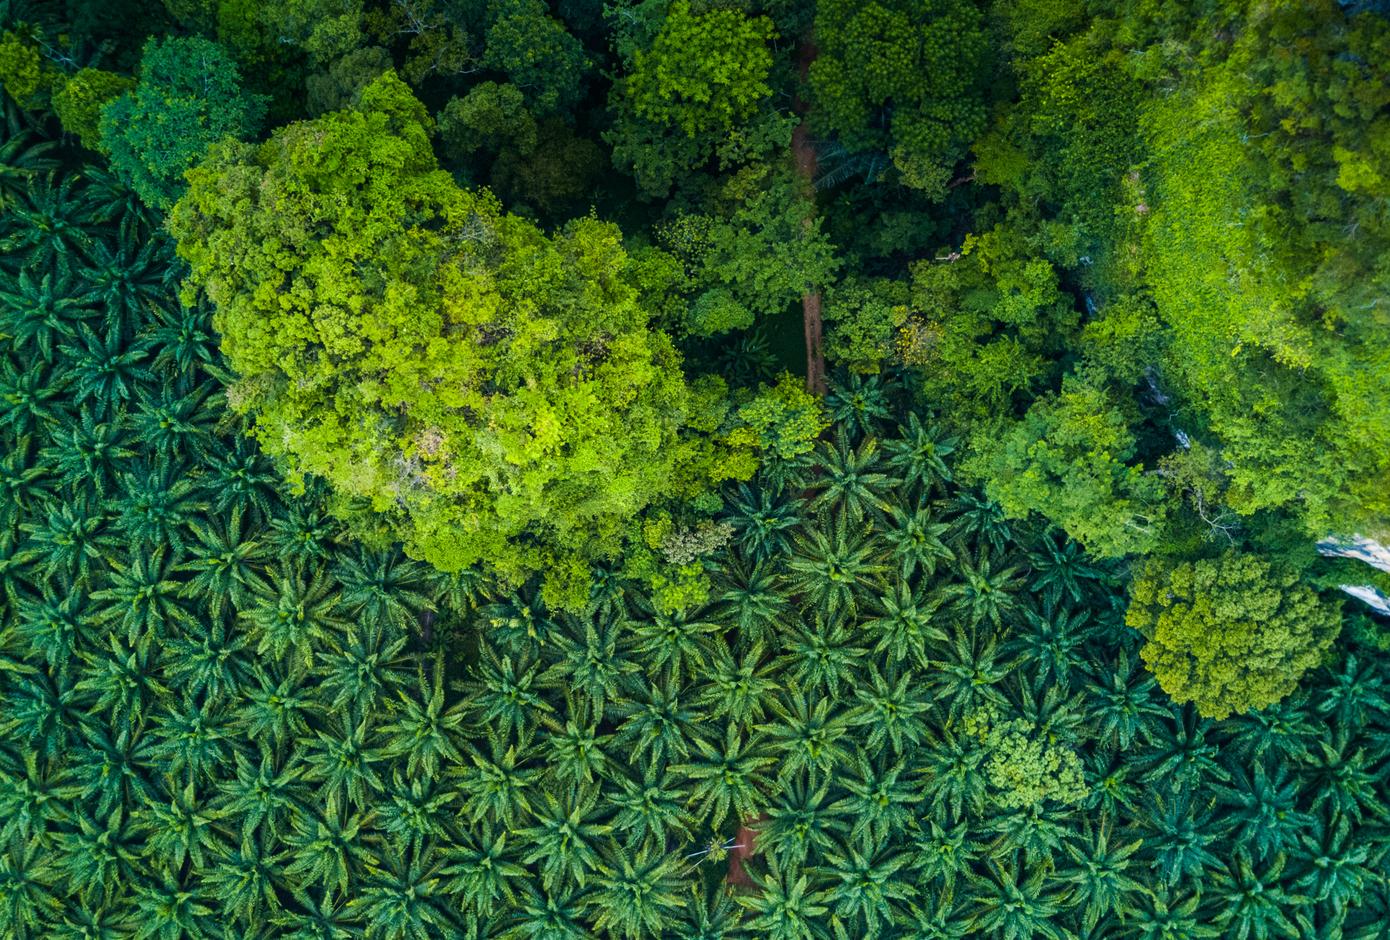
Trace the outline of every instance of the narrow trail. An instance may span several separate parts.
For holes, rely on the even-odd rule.
[[[824,396],[828,390],[823,344],[822,296],[818,285],[808,285],[802,296],[804,334],[807,360],[806,373],[806,389],[817,396]],[[806,121],[809,106],[799,95],[794,101],[794,110],[802,116],[802,121],[794,130],[791,143],[793,159],[801,190],[809,208],[803,224],[808,230],[815,222],[815,194],[814,181],[817,170],[817,156]],[[815,60],[818,51],[813,39],[807,38],[801,41],[798,52],[798,73],[804,84],[811,63]]]

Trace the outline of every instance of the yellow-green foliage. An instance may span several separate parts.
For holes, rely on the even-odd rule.
[[[1274,704],[1292,692],[1301,676],[1321,661],[1337,635],[1341,624],[1339,607],[1321,600],[1294,572],[1282,570],[1256,556],[1231,551],[1221,557],[1174,564],[1161,559],[1150,559],[1133,583],[1126,622],[1147,637],[1141,656],[1163,688],[1178,702],[1193,702],[1203,716],[1221,718]]]
[[[93,150],[99,149],[101,140],[100,127],[101,112],[105,105],[133,87],[136,83],[130,77],[94,68],[83,68],[65,81],[52,97],[53,109],[66,131],[78,136],[84,146]]]
[[[677,127],[690,137],[724,131],[754,114],[760,102],[772,92],[766,81],[773,59],[767,44],[775,35],[771,21],[764,17],[750,17],[735,9],[712,9],[696,14],[685,0],[673,3],[650,50],[637,52],[635,67],[625,86],[637,115],[659,124]]]
[[[975,471],[986,480],[987,493],[1012,517],[1025,518],[1034,510],[1059,525],[1097,557],[1116,557],[1152,551],[1161,533],[1165,491],[1161,480],[1133,462],[1137,443],[1129,427],[1129,416],[1103,384],[1068,375],[1059,394],[1037,400],[1022,420],[1009,428],[1002,438],[979,446],[983,454]],[[985,433],[998,433],[991,426]]]
[[[31,109],[41,107],[46,103],[52,86],[61,79],[61,74],[44,60],[37,46],[17,33],[7,30],[0,34],[0,84],[11,98],[22,107]]]
[[[1025,718],[1005,718],[997,707],[985,706],[965,717],[965,732],[978,739],[986,754],[983,769],[994,800],[1006,810],[1035,806],[1048,799],[1063,803],[1076,803],[1085,798],[1089,792],[1084,780],[1082,762],[1077,753],[1051,733]]]
[[[696,497],[715,479],[750,473],[754,464],[711,438],[724,419],[722,382],[687,387],[674,349],[665,334],[652,331],[627,276],[628,261],[615,226],[583,217],[549,238],[529,222],[503,213],[490,194],[466,192],[434,164],[425,107],[389,72],[364,89],[359,107],[281,128],[264,145],[224,144],[190,177],[191,188],[170,219],[195,285],[216,302],[224,352],[241,377],[231,397],[237,408],[255,413],[262,445],[297,471],[325,476],[337,490],[387,515],[411,552],[448,571],[484,561],[512,582],[544,570],[551,598],[567,606],[584,602],[592,560],[617,556],[643,508],[657,499]]]

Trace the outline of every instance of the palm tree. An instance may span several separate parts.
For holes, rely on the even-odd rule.
[[[617,810],[612,822],[614,832],[620,834],[629,848],[644,846],[662,849],[674,841],[689,839],[696,820],[686,809],[690,795],[688,790],[677,785],[673,776],[654,758],[639,768],[629,763],[629,774],[615,773],[616,787],[609,789],[604,796]]]
[[[878,585],[886,569],[878,560],[879,551],[868,533],[851,531],[844,513],[835,517],[829,532],[816,528],[798,534],[794,541],[794,554],[788,562],[790,589],[800,597],[805,608],[823,612],[826,617],[833,618],[842,613],[852,615],[856,610],[859,595]]]
[[[1105,581],[1107,573],[1088,559],[1080,545],[1050,531],[1040,539],[1037,548],[1026,553],[1033,572],[1033,578],[1029,586],[1031,590],[1039,592],[1046,605],[1055,606],[1065,598],[1074,604],[1082,604],[1087,598],[1089,589],[1095,588]]]
[[[1368,752],[1366,747],[1340,730],[1332,735],[1331,740],[1319,739],[1316,748],[1310,749],[1303,770],[1304,785],[1313,797],[1309,808],[1346,817],[1360,823],[1364,817],[1385,818],[1384,797],[1372,768],[1384,761],[1384,746]]]
[[[512,912],[505,929],[499,936],[504,940],[589,940],[594,935],[583,920],[584,897],[567,884],[555,889],[541,889],[528,885],[517,906]]]
[[[1300,792],[1286,765],[1276,765],[1271,774],[1262,762],[1256,762],[1251,773],[1240,767],[1233,767],[1231,785],[1215,785],[1211,790],[1224,808],[1221,816],[1227,825],[1231,826],[1237,843],[1257,861],[1263,861],[1272,855],[1279,854],[1298,842],[1300,835],[1314,824],[1313,817],[1297,810]]]
[[[383,859],[384,863],[364,879],[360,893],[347,901],[347,910],[358,914],[366,924],[366,936],[383,940],[431,940],[436,937],[455,935],[459,928],[442,897],[437,866],[426,863],[426,858],[414,853],[407,859],[388,852]]]
[[[946,810],[951,821],[961,820],[965,815],[978,816],[983,815],[987,789],[982,767],[985,756],[971,736],[957,733],[949,722],[938,734],[928,734],[925,746],[919,750],[924,780],[924,792],[930,801],[933,815],[939,819]]]
[[[9,201],[5,208],[11,223],[0,242],[0,254],[25,259],[24,266],[32,271],[43,272],[79,265],[95,241],[90,231],[92,212],[86,202],[73,194],[75,178],[71,176],[60,178],[53,172],[43,177],[35,176],[27,181],[19,197]]]
[[[34,358],[27,369],[22,369],[9,355],[0,359],[0,429],[7,425],[17,438],[41,429],[51,434],[53,427],[69,423],[67,386],[71,380],[71,373],[54,371],[42,358]]]
[[[915,411],[908,413],[907,424],[898,426],[898,436],[883,441],[883,451],[888,456],[887,467],[901,479],[904,487],[911,491],[915,486],[918,496],[924,499],[937,489],[951,482],[951,468],[945,459],[955,452],[958,441],[931,425],[924,424]]]
[[[891,510],[884,495],[888,488],[889,478],[879,470],[882,460],[875,437],[866,438],[855,449],[845,434],[839,434],[833,445],[823,445],[816,450],[812,467],[811,485],[817,491],[810,503],[810,508],[823,518],[836,517],[852,523],[859,523],[866,518],[875,519]]]
[[[143,364],[149,353],[142,343],[127,343],[116,332],[107,332],[104,336],[95,332],[85,323],[78,323],[74,342],[62,346],[61,353],[70,364],[72,375],[71,396],[74,403],[102,419],[108,419],[133,399],[136,389],[152,379],[152,374]]]
[[[51,673],[68,674],[76,664],[75,653],[80,648],[87,648],[91,640],[91,616],[85,609],[87,597],[70,579],[61,576],[54,580],[44,580],[38,595],[27,590],[17,589],[12,598],[15,634],[32,655],[42,659]]]
[[[769,703],[776,719],[762,728],[777,759],[778,775],[782,780],[804,769],[813,776],[819,773],[834,778],[836,769],[849,763],[849,754],[841,742],[848,730],[848,713],[838,709],[832,714],[830,700],[819,698],[812,704],[806,693],[794,688]]]
[[[848,622],[839,618],[830,624],[817,613],[812,627],[800,626],[784,637],[783,647],[785,652],[776,662],[784,671],[785,679],[795,687],[804,690],[809,694],[824,694],[833,700],[840,697],[842,687],[851,687],[867,651],[855,643],[855,634]]]
[[[103,330],[112,342],[128,342],[137,332],[137,325],[149,304],[172,305],[178,303],[167,290],[166,277],[173,260],[169,256],[168,243],[158,238],[141,243],[119,240],[114,248],[107,240],[97,240],[89,253],[93,262],[81,270],[81,277],[88,289],[81,294],[80,301],[86,305],[103,312]]]
[[[965,490],[944,504],[951,519],[951,535],[965,543],[975,543],[981,551],[987,548],[995,552],[1001,552],[1014,536],[1001,507],[996,503],[984,497]]]
[[[255,604],[239,612],[240,618],[246,621],[257,644],[256,653],[281,658],[291,653],[308,667],[313,665],[315,652],[331,645],[348,626],[338,587],[321,568],[308,577],[292,570],[281,569],[272,574],[270,582],[254,588]]]
[[[1361,905],[1367,888],[1377,880],[1377,871],[1383,872],[1386,858],[1390,848],[1382,838],[1374,844],[1357,836],[1350,820],[1339,816],[1327,821],[1315,820],[1312,832],[1300,835],[1301,850],[1293,856],[1302,872],[1294,883],[1296,889],[1316,903],[1328,906],[1334,911],[1346,911]]]
[[[750,566],[736,558],[732,558],[718,569],[716,581],[716,596],[722,604],[721,615],[732,618],[741,638],[748,642],[771,639],[774,626],[785,616],[790,605],[781,587],[781,577],[771,564],[756,563]]]
[[[692,886],[688,900],[678,915],[672,918],[674,932],[684,940],[730,940],[738,935],[738,924],[742,909],[736,904],[731,895],[722,885],[709,887]]]
[[[212,908],[200,898],[198,893],[181,884],[168,871],[159,873],[158,879],[134,886],[135,897],[139,925],[134,935],[141,940],[203,940],[217,935],[221,928],[213,916]],[[70,933],[60,934],[67,940],[84,937],[119,936],[124,927],[99,925],[83,917],[83,924],[70,923]]]
[[[61,486],[71,494],[90,492],[99,499],[103,499],[114,485],[119,467],[135,455],[123,412],[115,411],[108,420],[97,419],[95,411],[83,407],[79,417],[60,430],[54,429],[51,445],[40,452],[40,465],[49,467]]]
[[[135,464],[133,472],[119,474],[121,492],[111,502],[111,509],[117,516],[117,525],[133,546],[146,551],[163,551],[167,545],[178,556],[186,551],[184,533],[207,508],[199,491],[188,475],[187,467],[169,460],[160,459],[150,463]]]
[[[108,714],[115,727],[138,725],[157,702],[167,699],[170,694],[157,667],[157,657],[149,642],[131,644],[125,643],[117,635],[108,635],[106,650],[99,647],[78,654],[84,668],[82,678],[75,683],[74,690],[83,696],[83,704],[95,712]]]
[[[185,861],[192,862],[193,868],[207,868],[207,859],[231,850],[215,825],[222,814],[201,802],[191,781],[172,795],[167,803],[148,804],[136,811],[131,820],[145,835],[150,854],[168,864],[175,870],[182,869]]]
[[[24,127],[17,107],[8,98],[3,102],[4,112],[0,126],[0,211],[7,210],[9,205],[21,198],[27,182],[55,170],[59,162],[49,154],[58,146],[55,141],[38,139],[29,129]]]
[[[150,755],[171,779],[181,778],[199,785],[216,780],[230,763],[234,737],[231,716],[218,704],[201,701],[186,689],[178,705],[167,704],[150,724],[154,742]]]
[[[814,788],[805,773],[783,782],[766,811],[766,819],[757,825],[757,846],[760,853],[772,856],[787,870],[795,870],[806,864],[807,859],[831,849],[848,834],[850,822],[839,808],[832,806],[829,797],[830,779],[823,779]]]
[[[390,720],[380,728],[386,740],[385,749],[387,756],[394,759],[405,758],[407,774],[413,778],[420,776],[434,780],[443,765],[459,765],[462,761],[462,743],[466,706],[462,701],[447,706],[443,686],[444,669],[437,656],[432,680],[427,680],[422,668],[417,671],[415,695],[410,695],[397,688],[399,703]]]
[[[799,505],[780,491],[766,486],[754,487],[741,483],[727,499],[728,512],[723,518],[734,526],[738,547],[755,563],[769,560],[786,553],[788,545],[788,533],[803,522]]]
[[[575,618],[568,618],[568,629],[557,636],[547,651],[549,658],[557,661],[541,677],[546,688],[572,690],[586,694],[596,713],[602,713],[605,701],[617,696],[626,677],[640,671],[640,665],[630,657],[630,647],[618,622],[609,620],[596,623],[586,619],[582,623]]]
[[[1130,909],[1126,923],[1125,940],[1213,940],[1222,936],[1221,929],[1203,920],[1197,911],[1201,896],[1193,893],[1185,897],[1171,893],[1167,886],[1160,884],[1158,891],[1136,895],[1137,906]]]
[[[451,806],[459,795],[430,778],[403,775],[399,767],[394,767],[387,798],[377,806],[375,821],[388,838],[392,849],[404,853],[418,854],[427,852],[434,846],[453,837],[450,822],[455,818]]]
[[[130,418],[131,426],[140,440],[152,448],[156,455],[171,457],[190,457],[204,460],[213,448],[213,425],[221,409],[222,394],[213,382],[203,382],[186,389],[182,383],[165,381],[156,392],[149,386],[139,386],[136,391],[136,407]]]
[[[271,520],[277,502],[273,488],[278,479],[265,458],[245,435],[239,434],[229,439],[222,439],[219,447],[200,464],[202,471],[198,480],[212,514],[219,517],[229,517],[236,512],[259,528]]]
[[[0,844],[11,846],[51,842],[52,834],[71,823],[70,808],[81,794],[81,787],[73,782],[70,767],[55,760],[41,760],[35,752],[28,751],[12,763],[7,754],[0,758],[0,831]]]
[[[777,678],[778,667],[767,658],[761,641],[752,642],[739,656],[721,639],[714,643],[710,670],[695,699],[696,708],[707,709],[712,718],[722,718],[731,724],[745,726],[763,719],[771,694],[780,687]]]
[[[345,894],[355,885],[362,871],[374,866],[376,861],[359,835],[365,821],[363,814],[345,812],[336,794],[330,793],[322,804],[312,811],[294,815],[294,830],[284,838],[288,862],[283,870],[284,876],[292,887],[302,890],[315,886]]]
[[[1123,751],[1129,749],[1135,742],[1152,740],[1163,732],[1154,720],[1171,715],[1171,707],[1164,704],[1152,674],[1140,667],[1137,658],[1131,656],[1128,650],[1121,649],[1114,661],[1097,665],[1090,670],[1090,681],[1087,686],[1088,722],[1100,740]]]
[[[1228,936],[1266,940],[1273,938],[1298,938],[1304,935],[1289,915],[1296,907],[1306,901],[1303,896],[1287,889],[1281,877],[1286,861],[1282,855],[1275,855],[1263,870],[1258,869],[1241,849],[1237,848],[1228,861],[1209,872],[1204,907],[1207,920],[1223,929]]]
[[[1344,659],[1339,670],[1332,673],[1330,682],[1323,690],[1317,702],[1317,713],[1331,718],[1339,729],[1353,732],[1363,727],[1376,715],[1383,716],[1390,712],[1390,703],[1387,699],[1387,686],[1375,662],[1361,662],[1355,654],[1349,654]]]
[[[744,930],[769,940],[823,940],[828,937],[824,916],[828,910],[826,891],[813,889],[808,874],[801,869],[785,869],[770,857],[767,874],[753,877],[756,891],[737,895],[737,901],[750,911],[750,915],[742,925]]]
[[[847,793],[832,805],[832,809],[853,820],[850,836],[854,844],[864,848],[893,844],[915,818],[922,794],[903,759],[891,760],[885,756],[872,761],[863,750],[857,750],[848,774],[838,779],[839,784]]]
[[[672,773],[686,779],[691,792],[691,804],[697,804],[700,816],[706,818],[710,826],[717,829],[733,812],[737,818],[751,818],[760,810],[764,795],[771,787],[765,769],[776,760],[765,751],[760,740],[756,738],[745,739],[736,725],[729,723],[722,744],[701,738],[694,741],[697,752],[691,760],[671,766]]]
[[[689,703],[683,704],[681,690],[670,676],[663,676],[649,682],[631,682],[631,692],[612,703],[606,711],[609,720],[617,723],[617,732],[612,741],[613,749],[625,755],[628,766],[635,766],[645,758],[663,765],[669,761],[685,759],[689,753],[691,740],[704,734],[699,711]]]
[[[1005,647],[1017,660],[1030,668],[1033,688],[1040,690],[1056,685],[1066,689],[1087,661],[1082,644],[1094,633],[1089,612],[1083,609],[1070,611],[1054,609],[1046,602],[1041,613],[1025,608],[1015,631]]]
[[[145,874],[139,839],[123,808],[118,806],[106,814],[99,814],[99,819],[82,812],[77,815],[77,829],[59,833],[55,858],[57,869],[75,889],[76,896],[86,904],[112,895],[120,884],[143,881]]]
[[[923,595],[900,580],[890,592],[880,595],[869,612],[875,615],[858,626],[876,640],[873,653],[886,656],[887,660],[896,665],[909,659],[919,666],[927,667],[930,663],[929,646],[947,642],[947,636],[933,621],[941,602],[940,594]]]
[[[667,613],[653,611],[651,615],[632,624],[632,654],[643,662],[648,676],[664,673],[679,681],[694,679],[708,668],[710,649],[709,637],[721,629],[718,623],[700,616],[698,611]]]
[[[948,714],[952,719],[957,719],[989,703],[1002,704],[1005,698],[1000,684],[1009,671],[1009,665],[1003,658],[999,643],[994,636],[977,629],[965,630],[956,629],[952,632],[950,644],[944,648],[942,659],[932,661],[934,671],[928,675],[928,684],[935,698],[946,703]]]
[[[261,573],[269,557],[256,534],[244,530],[243,515],[238,507],[226,515],[218,514],[214,523],[199,519],[189,520],[188,527],[192,537],[187,544],[189,558],[175,566],[176,571],[192,574],[181,590],[182,597],[201,600],[211,618],[218,622],[225,615],[251,607],[257,596],[265,597],[271,591]]]
[[[941,825],[936,819],[927,817],[913,836],[914,855],[912,865],[926,881],[940,881],[949,891],[953,888],[957,879],[971,872],[973,864],[984,850],[984,846],[970,836],[969,823],[963,820],[948,826]]]
[[[376,767],[384,760],[378,734],[372,730],[368,718],[353,724],[345,716],[330,712],[326,731],[315,731],[315,739],[307,742],[304,749],[305,763],[305,780],[319,784],[319,798],[337,797],[346,799],[346,804],[354,808],[367,808],[384,790],[384,783]]]
[[[904,870],[912,859],[909,854],[886,843],[879,843],[872,850],[862,850],[858,847],[846,847],[826,854],[823,869],[829,885],[824,894],[826,903],[841,921],[852,928],[852,936],[866,939],[895,936],[894,926],[901,917],[901,903],[916,895],[916,887],[904,878]]]
[[[43,936],[40,932],[62,908],[62,902],[56,888],[61,880],[60,872],[55,870],[53,853],[37,841],[23,842],[11,838],[4,852],[0,852],[0,932],[19,939]],[[66,869],[66,858],[58,858],[58,864]]]
[[[535,809],[531,825],[517,831],[518,839],[526,848],[522,861],[526,864],[540,863],[541,882],[547,891],[570,886],[584,887],[589,877],[600,869],[602,840],[612,832],[612,826],[603,821],[608,811],[601,805],[598,787],[567,787],[559,796],[549,791],[542,793],[543,803]]]
[[[267,751],[278,754],[289,743],[309,737],[311,721],[326,710],[316,696],[312,679],[303,660],[297,657],[281,661],[255,661],[250,664],[250,681],[240,686],[237,722],[242,733]]]
[[[915,748],[928,734],[926,719],[931,704],[924,696],[925,686],[912,670],[890,671],[888,678],[875,666],[870,668],[868,683],[862,683],[855,693],[861,704],[849,712],[849,723],[869,730],[862,746],[870,753],[878,753],[885,744],[890,744],[895,755],[902,755]]]
[[[850,372],[843,381],[837,381],[826,396],[826,406],[835,425],[845,427],[857,436],[872,434],[881,423],[885,423],[891,418],[891,406],[889,396],[893,384],[881,374],[866,375]]]
[[[956,571],[960,579],[945,586],[942,591],[942,596],[953,600],[953,609],[967,616],[972,626],[988,621],[997,629],[1002,629],[1006,618],[1012,621],[1019,608],[1015,596],[1021,589],[1020,566],[1006,557],[1001,565],[992,560],[986,550],[975,552],[973,558],[967,553],[961,554]]]
[[[1223,729],[1229,733],[1228,747],[1251,763],[1264,757],[1276,761],[1302,762],[1306,759],[1318,731],[1312,717],[1306,689],[1297,691],[1289,698],[1257,710],[1234,716],[1223,723]]]
[[[1157,783],[1162,782],[1172,791],[1183,789],[1194,789],[1209,781],[1230,781],[1230,775],[1218,761],[1219,749],[1207,741],[1207,734],[1211,727],[1210,722],[1198,718],[1190,706],[1178,713],[1171,733],[1155,739],[1155,746],[1148,756],[1145,770],[1147,778]]]
[[[1145,887],[1129,873],[1134,864],[1133,857],[1143,843],[1141,838],[1112,847],[1110,825],[1103,823],[1095,828],[1087,824],[1085,844],[1067,842],[1064,847],[1071,864],[1059,872],[1060,879],[1074,885],[1067,899],[1069,905],[1084,904],[1083,923],[1088,930],[1094,929],[1104,914],[1114,911],[1123,915],[1131,897],[1145,892]]]
[[[952,561],[955,555],[942,539],[949,530],[948,524],[935,522],[929,508],[910,509],[894,504],[887,513],[887,522],[882,533],[883,540],[899,564],[899,578],[905,582],[919,570],[927,578],[935,573],[938,561]]]
[[[986,863],[986,873],[982,875],[970,874],[968,880],[974,907],[968,921],[972,929],[1005,940],[1028,940],[1032,938],[1062,940],[1064,936],[1054,920],[1060,909],[1060,897],[1055,886],[1050,883],[1048,868],[1040,866],[1027,871],[1012,863],[991,862]]]
[[[600,869],[594,892],[585,898],[585,903],[594,914],[593,929],[609,936],[633,939],[664,937],[668,923],[687,902],[682,893],[677,862],[658,849],[640,849],[634,852],[611,842]]]
[[[1152,793],[1150,809],[1138,817],[1140,829],[1145,835],[1142,846],[1143,854],[1167,884],[1201,885],[1208,871],[1219,865],[1220,861],[1212,850],[1221,835],[1220,830],[1207,805],[1193,803],[1190,797],[1181,793],[1167,797],[1157,790]]]
[[[442,888],[463,910],[489,917],[502,903],[513,907],[518,899],[515,886],[524,882],[529,871],[520,863],[516,851],[507,847],[507,831],[495,831],[490,824],[465,828],[454,837],[440,843]]]
[[[153,367],[166,375],[192,377],[196,370],[210,371],[217,361],[217,343],[211,323],[211,308],[200,302],[191,305],[177,304],[153,304],[148,309],[152,316],[145,333],[154,354]]]
[[[320,676],[321,688],[333,696],[329,707],[331,711],[350,710],[351,714],[364,715],[371,710],[373,703],[405,696],[410,684],[410,675],[407,670],[406,637],[390,629],[390,624],[367,619],[354,623],[316,662],[316,673]]]
[[[289,834],[291,820],[314,814],[300,783],[304,768],[292,760],[281,763],[274,760],[270,753],[262,751],[257,763],[241,752],[233,753],[235,778],[225,778],[219,782],[215,818],[226,821],[229,828],[241,833],[261,831],[268,838],[278,842]]]
[[[544,746],[547,752],[547,774],[558,789],[593,782],[609,773],[616,751],[611,746],[613,736],[599,731],[601,712],[593,708],[588,700],[567,695],[562,716],[545,720]]]
[[[532,812],[530,794],[538,789],[542,768],[530,766],[533,754],[528,731],[517,744],[503,743],[507,735],[494,735],[490,742],[490,754],[485,755],[474,746],[466,746],[470,763],[449,768],[450,774],[463,798],[463,815],[475,824],[481,822],[496,823],[509,829]]]
[[[0,335],[4,335],[16,350],[33,356],[35,352],[47,362],[53,362],[55,348],[59,342],[76,336],[84,320],[94,317],[94,311],[86,306],[75,296],[77,292],[73,280],[65,269],[58,273],[21,270],[14,281],[13,289],[0,288]]]

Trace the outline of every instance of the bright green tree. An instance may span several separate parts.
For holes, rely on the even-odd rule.
[[[503,214],[489,194],[463,191],[434,163],[426,111],[390,72],[367,87],[358,107],[280,129],[265,145],[223,144],[190,176],[191,188],[170,219],[192,272],[188,286],[205,290],[216,305],[224,352],[241,377],[229,396],[236,409],[254,414],[263,446],[297,473],[325,476],[341,495],[372,508],[412,553],[450,571],[482,561],[511,582],[545,570],[549,596],[558,604],[583,604],[592,561],[618,555],[641,509],[659,498],[696,497],[715,478],[752,471],[748,460],[710,438],[723,419],[721,382],[687,386],[668,338],[651,330],[626,276],[628,262],[615,228],[588,217],[547,238],[529,222]]]
[[[609,102],[616,121],[606,137],[614,149],[614,164],[631,171],[645,195],[663,196],[674,183],[718,154],[722,165],[741,163],[755,154],[784,151],[791,126],[768,106],[773,55],[768,43],[776,36],[769,18],[750,16],[738,9],[703,6],[694,8],[685,0],[671,4],[650,37],[618,38],[617,44],[627,63],[626,73],[615,85]]]
[[[1338,605],[1323,600],[1292,571],[1275,567],[1257,556],[1231,551],[1218,558],[1174,563],[1158,558],[1148,561],[1134,581],[1126,621],[1147,639],[1141,655],[1162,686],[1177,702],[1193,702],[1201,714],[1218,719],[1271,705],[1291,693],[1302,675],[1321,661],[1336,637],[1342,621]]]
[[[1162,481],[1134,461],[1136,442],[1126,414],[1103,384],[1068,375],[1059,394],[1037,400],[1022,419],[996,438],[999,429],[990,427],[991,440],[977,445],[982,453],[972,468],[985,479],[987,493],[1012,517],[1024,517],[1035,511],[1066,531],[1095,555],[1109,558],[1152,551],[1161,533],[1165,491]]]

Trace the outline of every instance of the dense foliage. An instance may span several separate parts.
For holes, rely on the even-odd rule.
[[[0,938],[908,940],[1373,940],[1390,937],[1390,576],[1337,550],[1373,560],[1388,534],[1385,272],[1389,27],[1383,5],[1297,0],[1098,3],[790,0],[172,0],[0,3]]]

